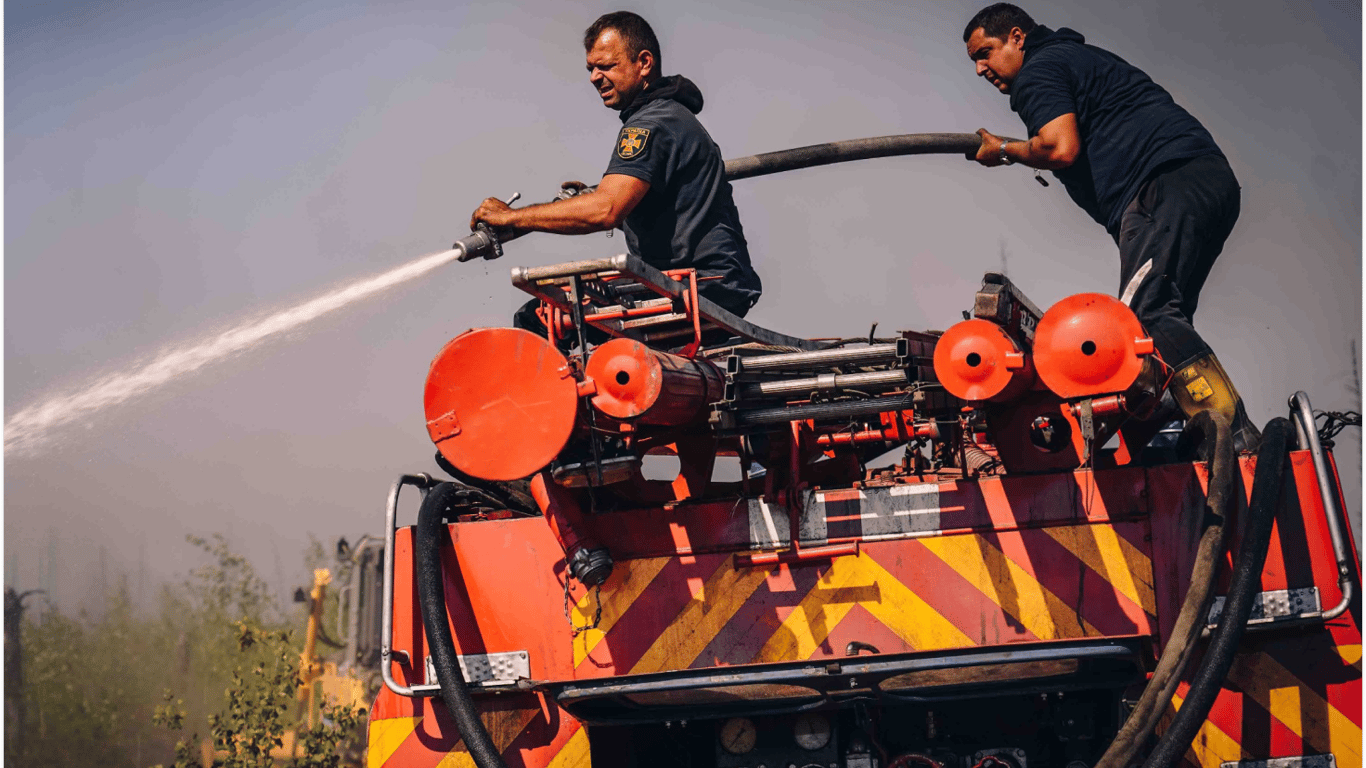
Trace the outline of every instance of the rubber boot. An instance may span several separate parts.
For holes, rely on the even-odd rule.
[[[1203,410],[1217,410],[1228,418],[1232,427],[1235,451],[1240,452],[1254,452],[1261,444],[1261,433],[1248,417],[1242,399],[1213,352],[1186,362],[1173,376],[1169,389],[1183,412],[1188,418]]]

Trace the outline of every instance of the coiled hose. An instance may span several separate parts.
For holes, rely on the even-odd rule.
[[[441,483],[427,494],[420,508],[415,534],[417,585],[423,626],[440,687],[441,699],[453,716],[459,733],[478,768],[507,768],[503,759],[478,715],[458,663],[451,629],[447,618],[441,560],[445,515],[456,499],[457,487],[450,483]]]
[[[1263,441],[1258,454],[1243,540],[1234,564],[1232,581],[1223,610],[1207,651],[1183,704],[1152,754],[1144,764],[1144,768],[1169,768],[1184,756],[1205,719],[1230,669],[1260,585],[1274,517],[1281,495],[1291,426],[1288,420],[1276,417],[1263,429]]]
[[[1217,412],[1206,409],[1189,420],[1182,435],[1182,443],[1201,437],[1198,455],[1209,461],[1209,479],[1203,532],[1198,543],[1189,586],[1169,639],[1149,681],[1130,715],[1097,764],[1095,768],[1127,768],[1158,724],[1199,641],[1213,597],[1218,565],[1227,546],[1230,528],[1225,514],[1233,484],[1233,472],[1236,464],[1230,425],[1228,418]]]

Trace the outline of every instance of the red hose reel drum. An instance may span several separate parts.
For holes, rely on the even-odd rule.
[[[1154,346],[1133,311],[1119,300],[1104,294],[1084,293],[1062,299],[1047,311],[1038,323],[1033,350],[1039,377],[1050,390],[1060,397],[1067,399],[1122,392],[1133,384],[1143,369],[1145,356],[1153,354]]]
[[[934,369],[939,382],[954,396],[970,401],[1005,400],[1018,396],[1034,382],[1034,370],[1029,358],[999,325],[984,319],[971,319],[956,324],[944,333],[937,342],[934,355]]]
[[[687,423],[703,412],[706,406],[719,400],[723,396],[724,380],[720,369],[708,361],[691,359],[652,350],[635,340],[621,338],[609,341],[595,349],[586,366],[587,377],[594,383],[597,393],[592,400],[592,405],[607,416],[621,420],[638,420],[642,423],[666,426],[679,426]]]
[[[509,328],[486,328],[470,330],[449,342],[433,360],[426,382],[424,404],[429,435],[443,456],[460,471],[480,479],[505,481],[525,477],[545,467],[567,444],[577,419],[577,382],[564,355],[542,337],[525,330]]]

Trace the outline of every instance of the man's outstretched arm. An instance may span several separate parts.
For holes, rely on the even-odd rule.
[[[595,192],[552,202],[513,209],[496,198],[487,198],[472,215],[470,222],[472,230],[480,221],[496,229],[508,228],[525,231],[537,231],[561,234],[585,234],[618,228],[650,189],[649,183],[635,177],[622,174],[608,174],[603,177]]]
[[[1030,141],[1009,141],[1005,148],[1005,155],[1010,161],[1038,169],[1057,170],[1069,167],[1074,163],[1081,150],[1081,141],[1075,113],[1066,113],[1046,123]],[[980,128],[977,134],[982,137],[982,143],[975,158],[980,164],[990,167],[1003,164],[1001,148],[1002,139]]]

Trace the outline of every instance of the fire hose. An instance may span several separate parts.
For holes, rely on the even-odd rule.
[[[725,177],[730,181],[831,164],[867,159],[920,154],[946,154],[971,155],[977,153],[982,139],[976,134],[954,133],[919,133],[857,139],[826,143],[725,160]],[[515,230],[495,230],[481,224],[476,231],[456,242],[451,248],[461,252],[457,260],[463,262],[478,258],[495,259],[502,256],[501,244],[521,236],[526,232]]]
[[[1165,768],[1175,765],[1185,754],[1205,720],[1231,667],[1260,585],[1276,509],[1280,499],[1287,456],[1290,425],[1285,418],[1275,418],[1263,429],[1263,442],[1258,454],[1243,540],[1234,562],[1232,581],[1223,610],[1207,651],[1182,705],[1152,754],[1144,764],[1144,768]]]
[[[420,508],[415,533],[415,549],[418,594],[424,631],[440,687],[441,699],[454,718],[458,731],[478,768],[507,768],[500,753],[478,715],[459,665],[450,625],[447,618],[441,555],[444,527],[444,513],[450,507],[457,485],[443,482],[426,495]]]
[[[1199,413],[1188,422],[1182,440],[1188,440],[1195,435],[1202,435],[1199,453],[1210,461],[1210,466],[1204,530],[1199,540],[1188,589],[1170,637],[1148,683],[1128,718],[1095,768],[1126,768],[1158,724],[1199,641],[1213,596],[1218,565],[1226,548],[1230,530],[1225,516],[1236,463],[1229,420],[1218,412],[1207,410]]]

